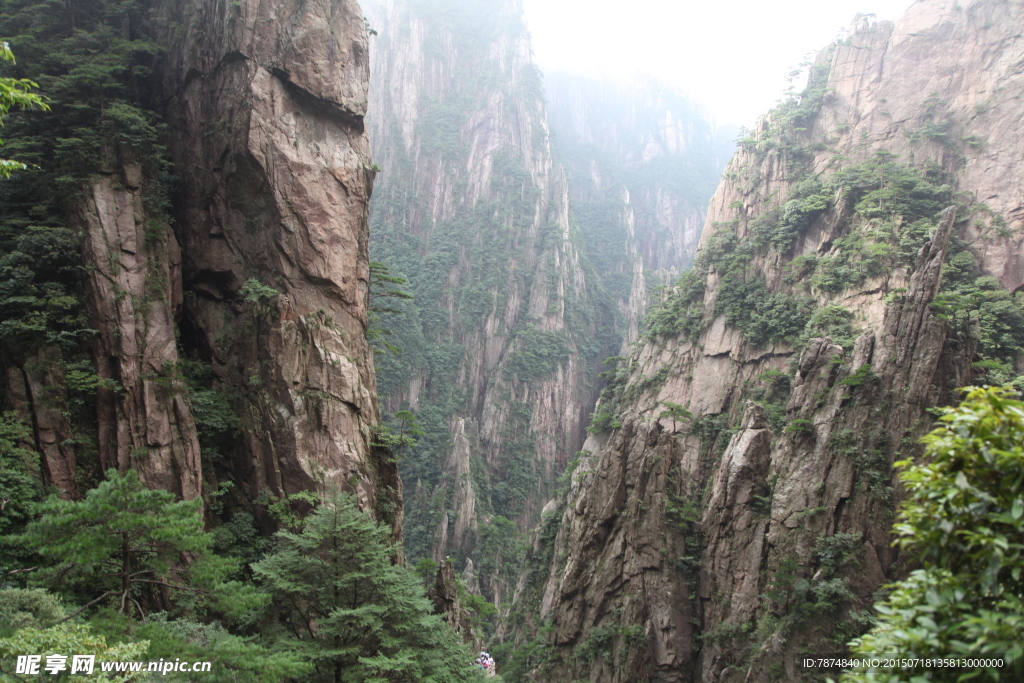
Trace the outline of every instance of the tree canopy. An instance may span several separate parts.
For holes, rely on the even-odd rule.
[[[1015,393],[1007,389],[990,387],[971,389],[960,407],[946,409],[941,425],[925,437],[926,452],[920,464],[901,461],[901,479],[909,494],[894,529],[898,544],[922,565],[897,585],[887,599],[877,604],[878,623],[870,632],[851,643],[854,653],[869,654],[899,653],[904,656],[957,655],[1007,656],[1017,662],[1024,654],[1024,525],[1024,402],[1012,399]],[[843,683],[960,680],[964,670],[923,667],[900,670],[862,670],[843,676]],[[1012,680],[1010,670],[973,671],[983,680]]]
[[[148,612],[170,609],[179,593],[197,594],[209,599],[237,587],[224,581],[232,563],[211,553],[212,536],[203,532],[199,500],[178,502],[170,492],[147,489],[133,470],[121,475],[113,469],[107,472],[106,479],[79,501],[63,500],[54,496],[38,506],[39,517],[28,526],[18,541],[53,563],[39,572],[36,581],[58,590],[74,590],[93,597],[82,609],[107,601],[119,612],[136,616],[144,620]],[[258,606],[259,599],[250,591],[233,592],[228,610],[235,613]]]
[[[39,95],[31,91],[39,86],[29,79],[19,78],[0,77],[0,127],[4,118],[12,108],[17,107],[23,109],[34,107],[48,110],[48,107]],[[20,162],[0,158],[0,178],[8,178],[13,171],[26,169],[26,165]],[[15,58],[7,42],[0,42],[0,61],[14,62]]]
[[[433,614],[418,578],[407,568],[392,563],[388,530],[358,510],[351,496],[339,495],[317,507],[302,523],[299,531],[281,530],[276,535],[277,551],[253,566],[256,577],[272,592],[278,621],[297,649],[316,665],[316,674],[309,680],[351,683],[449,683],[478,680],[480,671],[472,666],[472,654],[438,615]]]

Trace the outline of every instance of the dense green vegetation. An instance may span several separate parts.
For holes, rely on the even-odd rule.
[[[313,680],[348,681],[437,682],[478,680],[480,673],[471,666],[472,655],[450,628],[434,613],[423,594],[419,579],[409,570],[393,563],[389,544],[390,530],[377,524],[359,511],[351,497],[339,497],[318,506],[295,531],[283,530],[276,534],[274,551],[251,567],[258,581],[269,589],[281,631],[280,637],[316,669]]]
[[[722,315],[754,346],[797,342],[807,327],[820,328],[821,314],[814,313],[816,296],[834,295],[899,267],[909,267],[940,213],[950,200],[949,186],[940,184],[935,170],[922,171],[902,164],[889,153],[879,152],[860,163],[852,164],[824,178],[809,177],[795,184],[787,201],[750,221],[744,238],[738,234],[738,221],[722,224],[699,254],[693,270],[678,281],[664,301],[653,308],[647,319],[647,337],[652,340],[677,335],[695,341],[713,316]],[[827,254],[803,254],[787,259],[783,287],[769,292],[752,261],[773,251],[787,257],[799,235],[825,212],[841,203],[853,207],[845,235],[831,243]],[[712,268],[721,279],[712,311],[705,311],[703,304],[707,274]]]
[[[925,437],[925,456],[918,465],[906,460],[896,464],[903,470],[900,477],[909,495],[893,528],[900,546],[914,555],[921,567],[893,586],[892,594],[875,606],[879,614],[875,628],[852,643],[854,653],[873,654],[895,651],[906,657],[926,657],[930,655],[997,655],[1018,662],[1024,655],[1020,637],[1024,623],[1024,403],[1014,399],[1017,393],[997,388],[972,389],[959,407],[945,409],[938,428]],[[891,683],[908,680],[960,681],[964,671],[914,667],[865,669],[843,676],[842,681],[877,681]],[[1016,680],[1017,674],[1009,666],[1002,671],[974,669],[977,680]]]
[[[163,125],[149,107],[149,74],[152,61],[160,48],[152,41],[148,4],[140,1],[85,0],[56,5],[34,0],[15,0],[0,7],[0,23],[19,62],[11,68],[13,76],[37,82],[49,105],[49,110],[12,114],[7,123],[9,140],[5,150],[12,158],[33,167],[31,173],[18,174],[2,186],[3,210],[0,216],[0,242],[6,251],[11,239],[29,227],[57,227],[63,224],[64,213],[79,196],[84,178],[121,160],[142,162],[153,179],[148,191],[149,207],[158,218],[166,187],[158,178],[168,171],[164,146],[161,141]]]
[[[150,38],[146,3],[87,0],[58,4],[28,0],[14,0],[0,5],[0,41],[8,43],[17,57],[17,63],[0,61],[0,76],[20,83],[35,82],[49,107],[10,112],[6,119],[4,156],[25,167],[0,183],[0,370],[23,366],[43,348],[60,350],[49,353],[47,363],[57,363],[69,386],[67,413],[74,437],[65,444],[76,452],[76,475],[83,490],[102,477],[97,455],[94,402],[97,386],[116,389],[116,382],[96,377],[90,345],[94,333],[86,319],[80,237],[67,220],[82,194],[87,177],[121,162],[141,162],[146,179],[145,201],[152,220],[146,233],[161,234],[169,228],[165,215],[168,170],[159,118],[149,110],[149,67],[159,48]],[[7,459],[3,472],[11,472],[12,459]]]
[[[1024,292],[1012,293],[1004,290],[996,278],[982,275],[974,256],[961,240],[951,240],[950,254],[944,267],[942,288],[931,304],[932,310],[949,321],[954,328],[962,328],[969,324],[976,324],[979,336],[979,358],[973,367],[978,377],[994,385],[1011,384],[1018,390],[1024,388],[1024,382],[1014,368],[1015,361],[1024,353]]]
[[[210,674],[169,675],[168,680],[307,681],[470,681],[480,677],[470,665],[472,655],[452,630],[433,612],[413,571],[394,563],[389,529],[374,522],[346,495],[321,501],[311,494],[270,506],[282,527],[269,544],[250,537],[248,543],[231,543],[247,535],[245,517],[210,532],[204,531],[198,501],[175,501],[172,494],[145,488],[132,471],[123,477],[111,469],[104,481],[78,502],[51,498],[32,509],[32,520],[23,532],[5,537],[4,587],[0,588],[0,669],[9,672],[15,655],[54,651],[37,649],[84,647],[74,653],[96,652],[103,659],[152,659],[176,657],[216,661]],[[16,547],[32,554],[11,566]],[[304,516],[294,511],[299,503],[310,511]]]
[[[404,546],[411,564],[431,557],[445,519],[453,523],[457,483],[446,468],[454,442],[450,432],[454,419],[462,419],[471,454],[471,475],[479,523],[476,536],[458,551],[446,549],[460,563],[472,556],[486,598],[496,596],[495,581],[511,587],[521,554],[518,530],[507,539],[508,548],[496,543],[495,527],[510,531],[502,520],[526,524],[525,516],[554,484],[537,458],[537,439],[557,436],[533,434],[533,405],[519,399],[529,387],[565,371],[573,355],[589,362],[607,352],[616,333],[613,325],[594,325],[612,309],[591,289],[592,270],[586,262],[587,292],[571,272],[566,278],[565,254],[580,242],[577,233],[566,236],[528,164],[547,153],[544,126],[532,115],[542,96],[538,71],[509,54],[494,58],[495,37],[524,31],[520,17],[488,1],[462,0],[458,2],[417,2],[408,11],[427,24],[425,53],[454,71],[445,92],[422,98],[415,131],[416,153],[397,143],[376,152],[383,169],[376,184],[371,215],[371,251],[373,259],[388,264],[390,275],[403,279],[411,299],[394,299],[379,314],[379,325],[391,332],[386,340],[402,352],[375,355],[381,402],[393,413],[413,408],[422,434],[403,452],[399,467],[406,487]],[[491,171],[486,187],[471,187],[465,123],[492,105],[496,93],[503,98],[502,116],[514,116],[536,131],[524,150],[512,143],[491,154]],[[429,199],[436,190],[436,172],[449,184],[455,206],[432,216]],[[497,434],[481,433],[485,385],[502,425]],[[548,301],[545,311],[530,311],[531,299],[540,295]],[[381,35],[381,50],[395,36]]]
[[[4,117],[15,107],[22,109],[37,107],[44,110],[48,107],[38,94],[31,91],[39,86],[29,79],[0,77],[0,126],[2,126]],[[28,167],[24,163],[0,158],[0,178],[9,179],[11,172],[24,170]],[[0,47],[0,61],[15,62],[15,58],[7,42],[1,42]]]

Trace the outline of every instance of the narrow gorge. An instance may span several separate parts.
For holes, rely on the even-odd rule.
[[[554,489],[555,480],[581,446],[599,388],[601,361],[636,339],[649,294],[647,282],[668,281],[692,260],[700,221],[728,149],[699,108],[654,82],[638,92],[571,78],[547,83],[533,63],[520,3],[513,1],[461,2],[438,5],[396,1],[367,5],[368,23],[375,31],[368,125],[376,165],[381,169],[371,205],[371,257],[403,280],[412,299],[390,302],[380,324],[391,333],[376,359],[383,405],[390,414],[411,410],[424,432],[403,456],[402,475],[406,488],[405,547],[410,560],[453,558],[496,608],[510,601],[520,562],[515,532],[531,530]],[[606,101],[618,97],[633,102],[619,129],[606,128]]]
[[[53,652],[94,656],[97,668],[112,661],[205,662],[213,668],[163,670],[166,681],[474,681],[493,676],[506,683],[747,683],[824,680],[826,672],[800,668],[806,656],[856,652],[857,639],[880,628],[887,598],[932,560],[895,541],[917,487],[898,472],[935,455],[921,440],[970,385],[999,387],[992,404],[1015,406],[1024,383],[1024,8],[1018,0],[918,0],[894,22],[862,14],[800,72],[806,81],[746,130],[723,121],[680,86],[660,79],[540,70],[524,0],[127,0],[2,0],[0,13],[0,497],[0,681],[37,681]],[[990,480],[1015,492],[1006,510],[987,492],[975,508],[995,511],[998,558],[982,573],[989,607],[1020,611],[1022,486],[1017,465]],[[144,667],[115,680],[157,681]],[[966,465],[948,478],[967,491]],[[680,74],[718,65],[678,64]],[[999,623],[1019,636],[1023,620]],[[45,681],[77,675],[58,668]]]

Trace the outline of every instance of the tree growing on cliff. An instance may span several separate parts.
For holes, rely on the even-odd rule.
[[[369,265],[370,284],[368,318],[366,337],[371,346],[376,352],[397,354],[402,350],[387,340],[393,332],[382,324],[382,315],[402,315],[402,310],[393,305],[400,300],[413,300],[413,295],[396,287],[406,284],[406,279],[392,274],[386,264],[372,260]]]
[[[431,610],[420,581],[409,569],[392,563],[388,539],[389,531],[358,510],[352,497],[340,495],[319,506],[305,519],[300,532],[281,531],[276,534],[277,548],[273,554],[252,566],[256,576],[272,592],[283,638],[293,641],[294,649],[317,667],[311,681],[353,682],[386,681],[392,683],[473,681],[481,676],[471,664],[472,655],[451,629]]]
[[[4,118],[14,106],[25,110],[34,106],[44,110],[49,108],[39,95],[30,91],[38,87],[32,80],[0,77],[0,127]],[[0,158],[0,178],[8,178],[13,171],[22,170],[26,168],[24,163]],[[7,42],[0,42],[0,61],[15,62],[14,56]],[[0,145],[4,144],[0,139]]]
[[[900,462],[902,480],[910,495],[894,528],[900,547],[915,553],[922,566],[898,584],[887,599],[875,606],[880,614],[876,627],[850,644],[856,654],[900,653],[904,656],[957,655],[1006,655],[1019,662],[1024,654],[1020,633],[1024,633],[1024,405],[1007,389],[989,387],[971,390],[962,404],[939,418],[944,424],[925,437],[926,451],[922,463]],[[842,683],[959,680],[965,670],[924,668],[897,670],[863,670],[843,675]],[[981,680],[1009,680],[1017,674],[992,669]]]

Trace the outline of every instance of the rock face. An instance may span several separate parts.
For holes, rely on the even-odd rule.
[[[580,443],[596,392],[591,380],[604,344],[595,338],[601,311],[570,223],[566,177],[551,155],[540,75],[534,67],[518,1],[466,2],[447,8],[397,1],[367,4],[369,24],[380,33],[374,40],[369,129],[380,171],[372,207],[373,257],[407,280],[414,302],[401,304],[405,314],[384,321],[401,353],[377,358],[383,401],[391,412],[407,408],[417,412],[426,433],[407,457],[403,477],[422,484],[415,503],[410,502],[407,547],[409,555],[467,558],[496,514],[516,521],[524,530],[533,524],[558,472]],[[490,597],[501,590],[489,575],[480,575]]]
[[[214,386],[234,391],[242,408],[241,429],[243,437],[215,475],[243,483],[250,498],[265,490],[278,496],[303,490],[354,490],[365,508],[379,507],[378,487],[394,507],[401,489],[392,464],[371,454],[372,429],[378,420],[372,355],[366,341],[368,274],[367,210],[373,175],[364,127],[369,67],[366,31],[359,6],[352,0],[327,0],[313,3],[198,3],[163,6],[160,37],[168,52],[160,70],[166,121],[170,121],[170,150],[180,185],[174,200],[175,232],[182,254],[180,268],[185,295],[181,308],[181,344],[191,356],[212,365]],[[174,336],[160,337],[173,348]]]
[[[91,321],[98,332],[93,345],[98,377],[116,379],[117,385],[101,384],[97,390],[99,460],[103,469],[136,470],[145,485],[172,491],[189,500],[202,493],[202,468],[196,426],[177,367],[178,354],[174,316],[182,304],[181,257],[177,242],[168,225],[147,213],[143,204],[144,175],[139,164],[123,164],[120,173],[96,176],[78,214],[83,236],[83,260],[88,263],[87,298]]]
[[[806,93],[767,116],[730,164],[708,211],[696,268],[672,292],[644,345],[622,364],[602,398],[611,431],[584,444],[588,451],[559,510],[560,527],[547,557],[541,615],[552,620],[552,659],[536,672],[537,680],[644,681],[766,681],[795,675],[794,654],[834,648],[864,628],[856,619],[880,586],[906,569],[888,540],[899,489],[890,465],[920,452],[917,440],[933,423],[929,408],[956,402],[952,389],[972,382],[972,360],[997,356],[983,321],[936,301],[936,295],[967,280],[1007,302],[1021,285],[1018,265],[1024,216],[1019,109],[1014,103],[1024,92],[1024,47],[1014,36],[1024,17],[1018,3],[983,0],[952,5],[922,0],[895,24],[858,18],[848,39],[820,53]]]
[[[734,147],[732,128],[716,129],[709,114],[677,92],[651,79],[627,82],[595,81],[563,72],[545,76],[545,91],[555,148],[570,174],[571,202],[579,220],[587,250],[595,262],[620,255],[623,242],[630,243],[648,271],[666,270],[676,275],[692,263],[705,219],[707,202]],[[619,223],[626,235],[609,235],[609,224]]]
[[[427,594],[434,606],[434,613],[439,615],[458,633],[462,636],[463,642],[471,644],[474,651],[480,646],[481,641],[478,635],[474,632],[469,612],[459,603],[458,586],[453,561],[445,560],[439,564],[433,585],[428,589]]]
[[[379,419],[372,352],[366,339],[369,283],[367,208],[374,175],[364,125],[369,75],[368,31],[355,0],[257,3],[200,1],[189,3],[154,2],[145,12],[111,19],[124,26],[125,39],[144,38],[160,58],[128,76],[132,115],[166,145],[107,142],[92,156],[80,192],[61,199],[70,243],[78,237],[81,261],[68,253],[71,293],[85,301],[79,334],[92,345],[92,363],[72,337],[41,333],[4,359],[5,401],[33,431],[19,446],[40,453],[39,477],[70,499],[111,469],[136,471],[143,483],[191,499],[235,486],[228,507],[262,512],[272,500],[301,491],[354,492],[363,507],[401,531],[401,484],[393,457],[373,444]]]
[[[75,452],[67,445],[73,434],[67,418],[67,392],[61,364],[62,356],[59,347],[45,347],[20,368],[8,368],[7,398],[22,424],[33,426],[29,437],[23,439],[17,446],[40,454],[40,471],[36,473],[45,486],[54,486],[63,499],[77,498],[78,488],[75,477],[76,463]]]
[[[415,301],[397,304],[404,314],[384,320],[402,353],[377,357],[382,400],[388,411],[415,410],[426,432],[406,459],[403,475],[416,491],[407,504],[406,548],[411,557],[448,557],[475,563],[482,591],[497,604],[508,600],[515,573],[496,553],[499,516],[513,519],[522,531],[534,525],[561,469],[581,446],[594,404],[599,361],[637,338],[649,280],[660,280],[653,268],[679,271],[692,257],[706,205],[720,170],[711,123],[688,102],[654,85],[627,93],[567,75],[545,85],[533,62],[519,1],[456,2],[446,9],[398,0],[367,5],[370,24],[380,34],[372,41],[373,75],[368,123],[377,163],[382,167],[371,208],[373,258],[407,279]],[[707,181],[685,196],[674,188],[683,168]],[[621,114],[611,103],[635,96],[630,116],[614,131],[605,126]],[[558,126],[549,137],[548,117]]]

